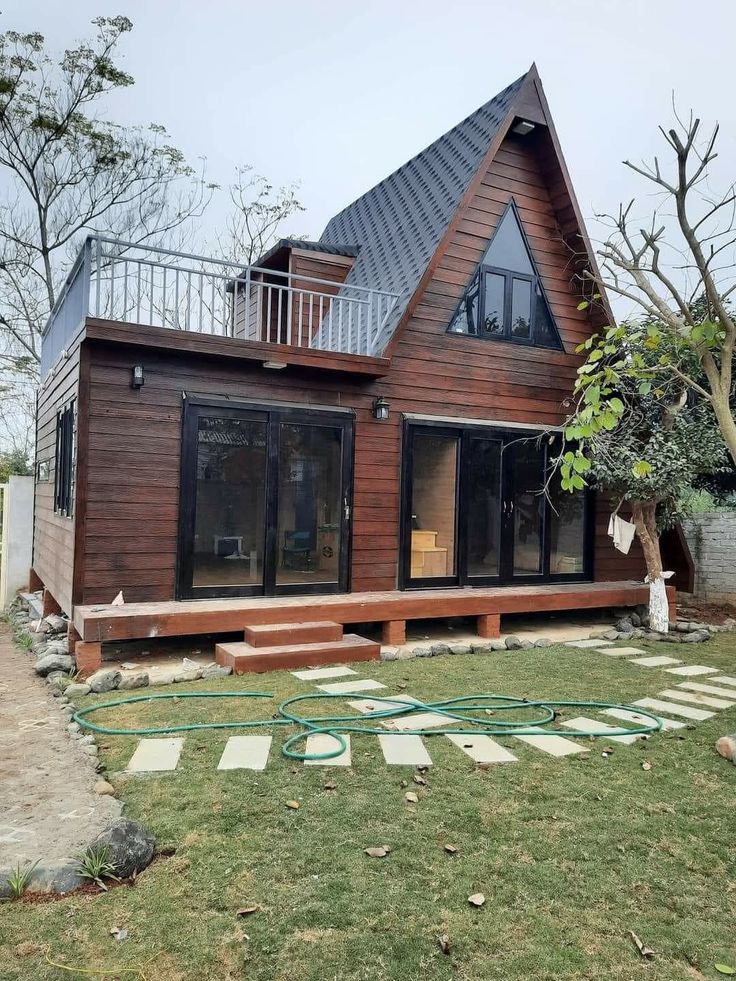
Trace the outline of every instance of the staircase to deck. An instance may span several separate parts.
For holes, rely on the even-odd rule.
[[[342,624],[330,621],[262,624],[245,627],[245,641],[221,643],[216,646],[215,659],[218,664],[232,668],[235,674],[346,663],[378,659],[380,652],[380,644],[355,634],[344,634]]]

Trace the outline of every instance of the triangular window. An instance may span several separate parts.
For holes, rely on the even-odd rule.
[[[513,201],[505,211],[476,272],[459,304],[448,329],[454,333],[562,349],[559,333],[550,310],[521,226]]]

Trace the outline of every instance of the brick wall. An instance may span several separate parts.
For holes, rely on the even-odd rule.
[[[695,594],[709,600],[736,602],[736,512],[721,511],[698,514],[684,521],[682,526],[691,552],[695,567]]]

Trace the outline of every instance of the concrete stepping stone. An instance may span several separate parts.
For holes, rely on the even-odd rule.
[[[572,720],[562,722],[561,724],[566,727],[575,730],[588,731],[597,735],[604,736],[611,740],[625,744],[630,744],[642,738],[642,734],[626,735],[608,735],[616,732],[616,727],[611,726],[599,720],[582,717],[578,717]]]
[[[327,733],[315,733],[307,737],[305,752],[310,753],[321,753],[328,752],[337,748],[337,740]],[[346,734],[341,734],[346,743],[346,749],[337,756],[330,759],[318,760],[304,760],[305,765],[314,766],[351,766],[351,759],[350,736]]]
[[[447,738],[456,745],[467,755],[477,763],[496,763],[517,762],[516,756],[490,737],[483,735],[446,734]]]
[[[676,688],[696,692],[700,692],[706,694],[714,695],[718,697],[736,702],[736,691],[731,691],[730,689],[718,687],[714,685],[691,682],[685,682],[677,685]]]
[[[665,669],[668,673],[679,676],[688,677],[692,677],[711,674],[718,673],[718,669],[702,665],[684,665],[686,666]]]
[[[581,649],[592,648],[598,648],[601,644],[601,639],[584,639],[580,640],[567,642],[563,646]]]
[[[387,728],[399,731],[414,730],[445,727],[455,725],[459,725],[461,721],[453,719],[441,714],[428,712],[423,713],[419,712],[406,716],[385,720],[381,723]]]
[[[622,709],[606,709],[603,714],[619,719],[637,724],[649,724],[651,720],[647,717],[635,712]],[[666,731],[675,729],[686,728],[686,723],[661,717],[658,715],[654,716],[662,723],[662,729]]]
[[[678,689],[668,689],[657,693],[658,697],[673,699],[711,708],[720,709],[727,709],[734,707],[734,702],[702,694],[685,692]]]
[[[357,672],[347,667],[341,666],[335,666],[292,671],[291,674],[296,678],[307,681],[342,677],[344,676],[357,675]]]
[[[598,647],[598,653],[612,657],[630,657],[634,655],[643,655],[647,653],[641,649],[626,647]]]
[[[663,667],[667,665],[677,665],[682,664],[682,661],[668,656],[660,655],[658,656],[649,656],[632,659],[630,663],[647,667]]]
[[[577,741],[553,734],[547,733],[540,729],[540,735],[520,735],[513,737],[555,757],[564,757],[570,755],[589,751],[589,747]]]
[[[656,698],[651,698],[647,697],[632,703],[632,705],[655,711],[677,716],[695,721],[703,721],[714,716],[714,712],[709,712],[689,706],[681,704],[676,704]]]
[[[371,679],[357,679],[350,681],[340,682],[317,686],[321,691],[331,694],[348,694],[364,691],[386,689],[385,685]]]
[[[265,770],[269,755],[272,740],[272,736],[262,735],[233,736],[228,739],[217,768],[219,770],[247,769],[257,771]]]
[[[709,680],[715,683],[730,686],[736,687],[736,677],[729,676],[723,675],[719,675],[716,677],[711,677]]]
[[[416,767],[421,766],[432,766],[432,761],[421,737],[417,735],[408,735],[386,734],[378,736],[379,743],[384,756],[385,762],[389,765],[396,765]]]
[[[128,764],[125,772],[134,773],[172,771],[176,769],[184,742],[184,738],[141,738]]]

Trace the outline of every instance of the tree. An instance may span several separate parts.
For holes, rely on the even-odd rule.
[[[662,390],[665,381],[675,379],[710,405],[734,463],[736,459],[736,421],[732,408],[734,351],[736,346],[736,318],[727,300],[736,288],[736,182],[715,196],[709,189],[719,129],[717,124],[708,138],[700,141],[700,119],[691,118],[662,133],[673,158],[672,173],[667,175],[656,156],[651,165],[624,164],[656,187],[662,201],[642,226],[634,217],[634,202],[621,206],[617,216],[598,216],[612,223],[612,233],[599,252],[608,290],[637,304],[646,313],[646,349],[658,356],[643,364],[631,359],[620,362],[618,372],[652,385],[652,391]],[[627,334],[614,327],[602,340],[603,349],[621,345]],[[587,307],[590,301],[584,300],[579,308]]]
[[[0,36],[0,166],[5,185],[0,204],[0,370],[9,380],[35,375],[40,357],[40,337],[83,235],[92,231],[114,235],[136,243],[157,242],[177,231],[181,232],[205,209],[213,189],[170,143],[163,127],[153,124],[147,128],[119,126],[103,116],[105,99],[112,91],[133,85],[133,78],[114,63],[121,38],[133,28],[130,20],[121,16],[95,18],[96,35],[54,59],[46,52],[43,34],[8,31]]]
[[[650,621],[652,629],[667,632],[668,610],[659,536],[662,530],[675,524],[685,513],[687,493],[698,477],[718,471],[727,459],[726,448],[709,401],[689,397],[686,384],[678,377],[670,375],[661,388],[654,387],[648,376],[648,365],[659,363],[659,349],[649,344],[651,322],[608,329],[602,338],[594,336],[581,346],[591,353],[579,370],[575,388],[575,410],[563,431],[566,444],[558,460],[563,490],[581,490],[591,482],[602,488],[617,506],[627,503],[644,554],[650,586]],[[679,356],[687,366],[696,356],[688,346]],[[636,374],[621,370],[620,365],[636,364]],[[610,342],[611,334],[616,334],[616,343]]]

